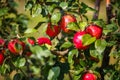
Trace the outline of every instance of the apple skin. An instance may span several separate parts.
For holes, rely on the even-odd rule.
[[[63,16],[60,23],[61,28],[64,32],[69,33],[70,31],[67,27],[68,23],[73,22],[77,22],[76,18],[72,15],[68,14],[67,14]]]
[[[82,36],[85,36],[83,35],[88,34],[84,31],[80,31],[76,33],[75,34],[73,38],[73,42],[74,46],[78,49],[84,50],[88,48],[90,46],[88,45],[89,46],[84,46],[82,42]]]
[[[37,39],[37,43],[40,45],[46,44],[51,45],[52,44],[50,39],[46,37],[41,37]]]
[[[103,31],[102,27],[101,27],[97,25],[92,25],[94,24],[87,26],[86,30],[84,30],[92,36],[97,38],[95,39],[100,39],[102,35],[102,31]]]
[[[29,44],[34,45],[35,45],[35,40],[34,40],[30,38],[27,39]]]
[[[15,39],[11,40],[8,44],[8,48],[10,52],[16,55],[20,54],[20,52],[24,50],[25,46],[25,43],[21,41],[18,39]],[[21,46],[21,49],[17,49],[16,44],[17,46],[17,44]]]
[[[97,78],[95,74],[91,73],[85,73],[84,75],[83,73],[82,80],[97,80]]]
[[[1,38],[0,39],[0,46],[3,46],[5,42],[5,40]]]
[[[51,23],[48,23],[48,24],[47,28],[46,33],[49,37],[53,37],[57,36],[60,32],[61,29],[59,28],[61,27],[56,25],[52,26]]]
[[[0,65],[2,65],[4,60],[4,56],[1,52],[0,54]]]

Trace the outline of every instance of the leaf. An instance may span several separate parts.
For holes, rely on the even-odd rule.
[[[65,42],[62,44],[60,48],[68,48],[72,46],[73,45],[70,41],[66,41],[68,42]]]
[[[30,49],[35,55],[36,53],[37,58],[39,58],[39,59],[43,57],[47,57],[51,55],[51,52],[49,50],[45,49],[44,49],[40,46],[36,45],[37,46],[31,46]]]
[[[6,7],[7,8],[3,7],[5,8],[0,8],[0,16],[6,15],[7,14],[9,9]]]
[[[37,32],[37,30],[33,28],[29,28],[24,32],[27,33],[32,33]]]
[[[78,50],[76,49],[74,49],[70,51],[68,55],[68,64],[69,62],[72,66],[74,63],[73,59],[72,61],[74,55],[78,56]]]
[[[76,23],[74,22],[70,22],[69,24],[68,22],[67,28],[70,30],[79,31],[80,30]]]
[[[66,9],[68,7],[68,3],[66,2],[61,2],[60,5],[61,8],[62,6],[62,9]]]
[[[96,38],[91,36],[92,35],[86,34],[82,37],[82,39],[83,45],[86,46],[92,44],[94,41],[95,43]]]
[[[57,80],[58,75],[59,77],[60,71],[60,67],[53,67],[53,68],[49,70],[48,77],[47,79],[50,80]]]
[[[51,22],[56,24],[57,23],[60,21],[61,17],[61,13],[59,12],[54,12],[51,17]]]
[[[14,63],[15,66],[19,68],[24,66],[26,62],[25,58],[22,58],[21,57],[17,58],[17,59]]]
[[[32,8],[32,17],[35,17],[41,14],[42,10],[42,9],[41,5],[37,4],[33,6],[35,7]]]
[[[103,40],[99,39],[97,41],[96,39],[95,46],[95,47],[99,54],[101,54],[105,49],[107,45],[107,42],[106,41],[102,39]]]
[[[13,80],[21,80],[23,76],[24,75],[19,74],[21,73],[16,73],[13,78]]]
[[[84,21],[80,22],[79,21],[79,26],[82,31],[85,30],[86,26],[87,26],[87,22],[82,22]]]

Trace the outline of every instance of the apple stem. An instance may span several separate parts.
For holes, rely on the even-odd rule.
[[[100,7],[101,0],[96,0],[95,3],[95,9],[96,11],[93,16],[93,20],[99,19],[98,18]]]

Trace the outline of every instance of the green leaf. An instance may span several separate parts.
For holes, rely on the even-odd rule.
[[[40,4],[38,4],[34,5],[34,7],[32,9],[32,17],[35,17],[41,14],[42,10],[42,8]]]
[[[21,80],[23,76],[22,74],[18,73],[16,73],[13,78],[13,80]]]
[[[25,58],[22,58],[21,57],[17,58],[17,59],[14,63],[15,66],[19,68],[24,66],[26,62]]]
[[[85,30],[86,26],[87,26],[87,22],[82,22],[84,21],[80,22],[79,21],[79,26],[82,31]]]
[[[66,9],[68,7],[68,3],[66,2],[61,2],[60,5],[61,8],[62,6],[62,9]]]
[[[73,45],[70,41],[66,41],[68,42],[65,42],[62,44],[60,48],[68,48],[72,46]]]
[[[33,28],[29,28],[24,32],[27,33],[32,33],[37,32],[37,30]]]
[[[107,45],[107,43],[104,39],[100,40],[102,39],[98,39],[97,41],[96,39],[95,46],[95,47],[99,54],[101,54],[105,49]]]
[[[61,17],[61,13],[59,12],[54,12],[51,17],[51,22],[56,24],[57,23],[60,21]]]
[[[68,55],[68,64],[69,62],[72,66],[74,63],[73,59],[72,61],[74,55],[76,55],[77,58],[79,52],[78,51],[77,49],[74,49],[70,51]]]
[[[78,31],[80,30],[76,23],[74,22],[70,22],[69,24],[68,22],[67,28],[71,30]]]
[[[6,7],[7,8],[3,7],[5,8],[0,8],[0,16],[6,15],[7,14],[9,9]]]
[[[28,1],[25,6],[25,9],[28,10],[32,9],[33,5],[33,1]]]
[[[85,46],[88,45],[93,44],[91,43],[95,42],[96,38],[91,36],[92,35],[86,34],[82,37],[83,46],[84,44]]]
[[[48,77],[47,79],[50,80],[57,80],[58,77],[60,73],[60,67],[53,67],[53,68],[49,70]]]

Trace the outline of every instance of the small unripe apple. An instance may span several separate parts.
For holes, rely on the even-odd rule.
[[[2,65],[4,61],[4,56],[1,52],[0,54],[0,65]]]
[[[48,23],[48,24],[47,28],[46,33],[49,37],[53,37],[57,36],[60,32],[60,26],[54,25],[52,27],[51,23]]]
[[[14,55],[20,54],[20,52],[24,50],[25,46],[25,43],[21,41],[18,39],[15,39],[11,40],[8,44],[8,48],[11,53],[16,54]]]
[[[97,78],[95,74],[91,73],[84,73],[82,76],[82,80],[97,80]]]
[[[51,45],[51,40],[49,38],[45,37],[41,37],[37,39],[37,43],[40,45],[46,44]]]
[[[88,34],[84,31],[80,31],[76,33],[75,34],[73,38],[73,42],[74,46],[78,49],[80,49],[84,50],[88,48],[90,46],[84,46],[82,41],[82,37],[86,34]]]
[[[95,39],[97,39],[101,38],[103,29],[99,26],[97,25],[91,25],[87,26],[87,27],[85,31],[91,35],[92,36],[97,38]]]
[[[75,22],[77,22],[76,18],[72,15],[68,14],[67,14],[63,16],[60,23],[61,28],[64,32],[68,33],[70,31],[67,27],[68,23]]]

